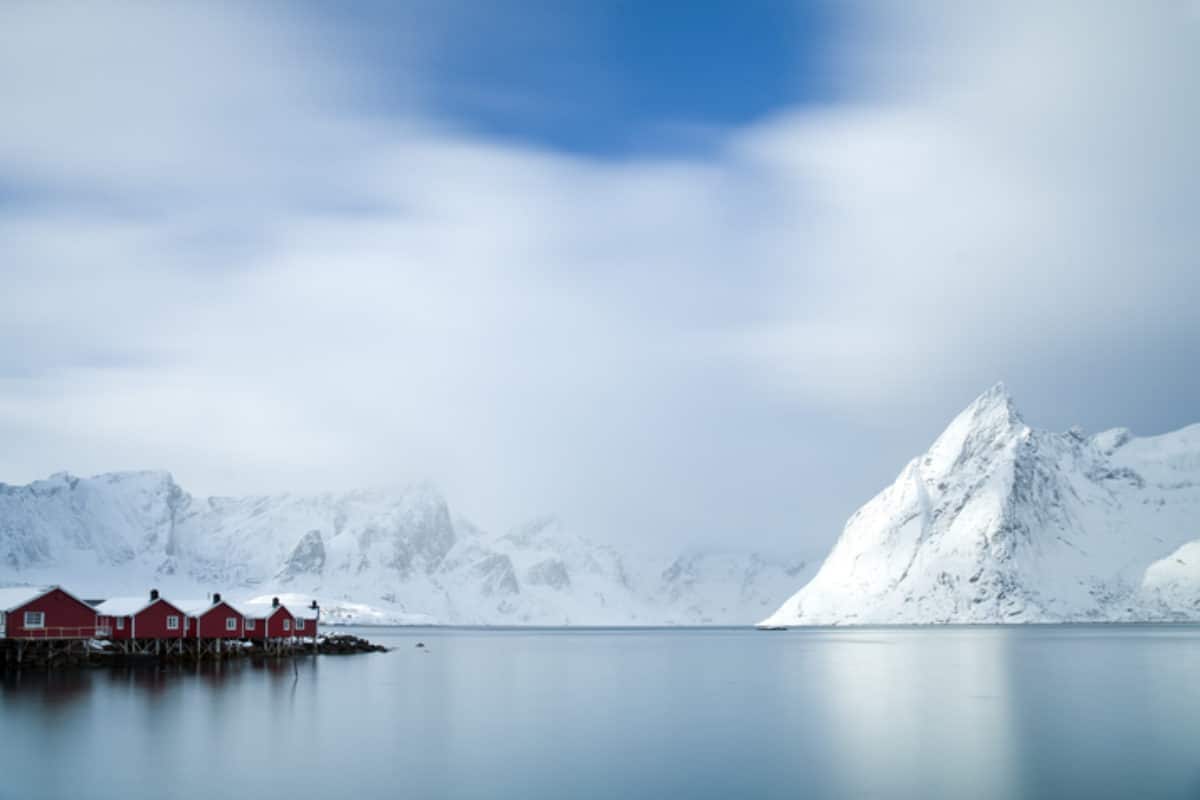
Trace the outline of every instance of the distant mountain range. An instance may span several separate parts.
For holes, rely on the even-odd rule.
[[[191,496],[167,472],[132,472],[81,478],[64,473],[24,486],[0,485],[0,584],[62,583],[81,595],[99,597],[147,591],[150,587],[189,596],[205,591],[222,591],[234,598],[275,593],[314,596],[322,601],[325,618],[348,622],[546,625],[750,624],[768,612],[813,571],[803,560],[783,561],[750,554],[693,552],[660,561],[591,542],[570,532],[555,517],[540,518],[502,535],[492,535],[455,516],[437,488],[425,484],[389,491],[228,498]]]
[[[1200,424],[1159,436],[1139,438],[1122,428],[1096,434],[1040,432],[1025,424],[1004,387],[998,384],[967,407],[923,455],[908,463],[894,483],[854,514],[824,564],[741,553],[690,552],[664,559],[592,542],[569,531],[554,517],[539,518],[504,534],[491,534],[456,516],[435,486],[423,484],[395,490],[231,498],[191,496],[165,472],[110,473],[84,479],[62,473],[25,486],[0,485],[0,584],[62,583],[81,594],[98,597],[157,589],[187,595],[222,590],[234,598],[278,594],[313,596],[322,601],[326,618],[349,622],[544,625],[743,624],[808,625],[1200,620]]]
[[[1003,385],[997,385],[964,409],[926,453],[908,462],[895,482],[855,513],[816,576],[762,623],[768,625],[1200,620],[1200,424],[1159,436],[1140,438],[1121,428],[1088,436],[1078,429],[1054,434],[1025,425]]]

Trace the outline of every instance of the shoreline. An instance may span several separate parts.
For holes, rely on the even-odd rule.
[[[324,655],[349,655],[361,653],[388,652],[389,648],[350,634],[333,633],[318,636],[315,641],[282,642],[266,645],[260,640],[177,641],[178,649],[154,649],[147,643],[135,648],[105,640],[70,640],[0,639],[0,672],[17,672],[26,670],[97,669],[113,667],[214,663],[239,660],[262,660]]]

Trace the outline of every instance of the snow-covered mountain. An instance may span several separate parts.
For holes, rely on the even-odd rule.
[[[1031,429],[1021,418],[1002,384],[975,399],[950,425],[925,454],[909,462],[895,482],[855,513],[815,577],[762,624],[771,625],[910,623],[972,623],[1200,619],[1200,424],[1159,436],[1139,438],[1122,428],[1087,436],[1076,428],[1062,434]]]
[[[186,492],[165,472],[110,473],[86,479],[62,474],[24,486],[0,485],[0,584],[60,583],[90,597],[143,592],[152,586],[182,596],[219,590],[234,598],[275,593],[320,598],[327,618],[345,621],[466,624],[749,624],[778,604],[804,573],[805,564],[776,561],[752,554],[694,554],[658,561],[594,543],[571,533],[553,517],[540,518],[504,535],[492,535],[453,515],[446,501],[432,485],[334,494],[199,499]]]

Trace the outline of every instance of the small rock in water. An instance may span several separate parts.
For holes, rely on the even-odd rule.
[[[414,646],[417,648],[424,648],[425,646],[423,642],[419,642]]]
[[[331,654],[343,654],[361,652],[384,652],[388,649],[381,645],[374,644],[364,639],[349,634],[331,634],[322,639],[319,646],[319,652]]]

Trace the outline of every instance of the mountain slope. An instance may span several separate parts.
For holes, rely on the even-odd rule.
[[[894,483],[854,514],[814,579],[762,623],[768,625],[912,623],[971,623],[1178,619],[1200,619],[1200,485],[1200,425],[1156,437],[1136,438],[1123,428],[1086,437],[1077,429],[1061,434],[1035,430],[1025,424],[1002,384],[981,395],[951,423],[926,454],[909,462]]]
[[[575,536],[553,517],[540,518],[503,535],[492,535],[453,515],[446,501],[432,485],[334,494],[197,498],[186,492],[166,472],[135,472],[80,478],[63,473],[25,486],[0,485],[0,583],[63,583],[88,596],[141,593],[151,586],[186,596],[220,589],[233,597],[278,593],[319,597],[330,616],[345,621],[441,622],[455,624],[749,624],[788,594],[797,568],[752,554],[695,554],[662,564]]]

